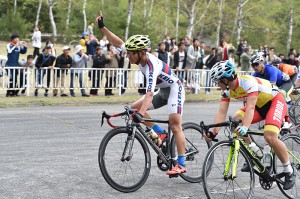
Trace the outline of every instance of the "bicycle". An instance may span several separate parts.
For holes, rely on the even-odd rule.
[[[151,166],[151,158],[148,143],[157,155],[157,165],[160,170],[165,171],[172,168],[176,163],[176,155],[175,138],[172,136],[168,120],[143,119],[148,122],[163,123],[168,124],[168,135],[160,148],[155,143],[151,138],[149,134],[150,128],[143,128],[140,124],[133,122],[131,116],[136,110],[125,107],[125,111],[121,113],[108,115],[105,111],[102,114],[102,119],[101,126],[104,124],[104,117],[107,122],[113,129],[108,132],[101,141],[99,149],[98,158],[100,170],[107,183],[113,188],[121,192],[132,192],[137,190],[142,187],[148,178]],[[186,123],[182,125],[183,130],[186,135],[186,164],[188,169],[187,173],[180,174],[180,177],[189,182],[196,183],[202,181],[202,171],[200,166],[203,161],[198,158],[205,158],[202,155],[204,146],[208,150],[212,143],[203,142],[199,126],[193,123]],[[120,117],[124,120],[126,125],[118,127],[112,124],[110,120],[113,117]],[[168,176],[171,177],[178,177],[178,175]],[[199,140],[191,140],[195,138]]]
[[[291,198],[300,197],[300,192],[297,190],[300,190],[300,149],[299,145],[300,137],[294,134],[288,133],[281,137],[280,139],[286,144],[291,164],[296,172],[296,182],[293,188],[289,190],[283,190],[284,181],[280,178],[284,177],[284,173],[279,172],[282,166],[280,161],[273,151],[271,151],[273,159],[269,167],[264,167],[260,159],[251,150],[241,137],[234,133],[234,130],[240,122],[229,118],[229,121],[206,126],[206,129],[217,127],[225,127],[228,131],[228,140],[221,141],[212,146],[206,156],[203,166],[203,171],[202,175],[203,179],[203,187],[207,198],[251,198],[254,194],[254,190],[255,174],[259,176],[259,181],[262,188],[269,191],[275,181],[280,190],[286,197]],[[249,168],[249,172],[242,172],[241,169],[245,161]],[[250,135],[252,132],[248,132]]]

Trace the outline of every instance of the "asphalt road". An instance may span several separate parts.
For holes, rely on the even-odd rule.
[[[133,193],[124,194],[112,189],[106,182],[100,172],[98,164],[98,149],[100,141],[110,128],[107,124],[100,128],[100,115],[103,110],[111,113],[122,112],[123,106],[109,106],[63,107],[36,107],[12,109],[0,109],[0,198],[29,198],[75,198],[79,199],[100,198],[110,199],[115,198],[126,198],[130,199],[145,198],[206,198],[201,184],[193,184],[186,182],[180,178],[169,178],[165,173],[160,171],[156,165],[156,158],[152,150],[152,166],[150,176],[142,188]],[[211,103],[203,103],[201,104],[186,104],[184,111],[184,121],[198,122],[201,120],[212,123],[218,104]],[[256,178],[255,198],[285,198],[276,187],[271,191],[265,191],[261,189]],[[166,107],[152,112],[159,119],[165,119]],[[229,115],[240,107],[240,103],[234,103],[230,108]]]

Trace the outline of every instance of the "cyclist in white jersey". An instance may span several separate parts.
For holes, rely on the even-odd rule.
[[[102,15],[101,14],[96,19],[98,26],[107,37],[109,41],[124,51],[126,51],[131,64],[137,64],[142,72],[145,76],[147,81],[146,88],[146,94],[140,99],[133,103],[131,107],[139,111],[133,115],[133,120],[138,123],[143,121],[143,118],[150,118],[146,111],[150,109],[156,109],[166,105],[168,106],[169,122],[171,129],[175,137],[178,154],[177,165],[167,172],[168,175],[172,175],[184,173],[187,171],[185,163],[185,137],[181,128],[183,104],[185,99],[185,91],[178,77],[174,74],[169,66],[165,63],[146,51],[150,46],[150,39],[145,35],[133,35],[124,43],[120,38],[106,28],[104,24]],[[145,125],[152,128],[162,140],[166,138],[167,133],[159,125],[152,123],[144,122]],[[155,87],[160,88],[159,92],[154,93]]]

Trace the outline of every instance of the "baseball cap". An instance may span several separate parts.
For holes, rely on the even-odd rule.
[[[75,53],[78,53],[79,51],[84,49],[81,45],[77,45],[75,48]]]
[[[49,44],[45,46],[45,49],[52,49],[52,46]]]
[[[64,46],[62,49],[63,51],[68,50],[70,50],[70,47],[68,46]]]

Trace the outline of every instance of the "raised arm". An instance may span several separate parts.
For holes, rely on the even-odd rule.
[[[102,13],[100,10],[100,14],[96,19],[96,21],[98,24],[99,29],[101,29],[103,33],[107,36],[108,40],[115,45],[120,48],[123,44],[124,42],[117,36],[108,29],[105,27],[103,19]]]

